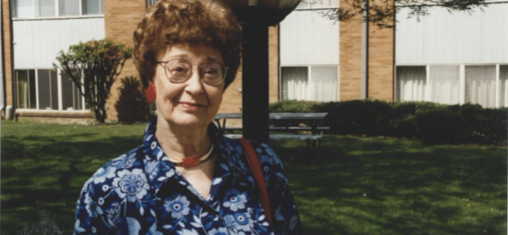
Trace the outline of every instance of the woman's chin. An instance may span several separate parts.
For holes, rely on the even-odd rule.
[[[183,114],[173,115],[169,118],[165,118],[171,126],[175,127],[196,128],[207,128],[208,124],[212,121],[207,119],[204,115],[196,115],[185,113],[181,113]]]

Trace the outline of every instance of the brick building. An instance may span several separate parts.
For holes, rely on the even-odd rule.
[[[368,92],[366,96],[371,99],[408,101],[413,100],[431,101],[443,103],[478,103],[488,107],[500,107],[508,105],[508,42],[507,3],[503,2],[472,14],[464,13],[448,14],[443,9],[432,9],[430,16],[406,20],[404,9],[397,15],[398,20],[395,29],[380,28],[372,25],[368,31]],[[66,51],[70,45],[94,39],[109,38],[132,46],[132,33],[151,1],[136,0],[2,0],[2,29],[3,75],[2,105],[14,107],[19,117],[69,121],[89,120],[92,116],[71,82],[52,68],[59,50]],[[323,17],[323,12],[343,4],[345,0],[323,0],[314,5],[302,3],[277,26],[269,28],[269,102],[287,99],[326,101],[338,101],[362,98],[362,70],[362,20],[359,15],[347,22],[337,22]],[[235,81],[225,93],[220,112],[240,112],[242,104],[241,81],[242,72],[240,67]],[[118,93],[121,83],[117,82],[113,86],[108,105],[108,120],[117,120],[118,114],[115,105],[118,101]],[[120,77],[138,76],[132,62],[128,60]]]

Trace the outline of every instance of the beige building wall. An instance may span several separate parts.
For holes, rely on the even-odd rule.
[[[12,51],[11,36],[12,38],[11,31],[12,33],[11,27],[10,4],[10,0],[2,0],[2,11],[3,23],[2,27],[3,33],[3,47],[4,59],[3,64],[4,62],[5,75],[4,80],[5,78],[5,94],[6,98],[5,103],[6,107],[8,105],[13,106],[13,96],[12,83],[13,79],[12,68]]]
[[[219,113],[230,113],[237,112],[235,113],[241,112],[242,102],[242,93],[240,92],[242,87],[242,65],[241,63],[237,71],[237,74],[234,81],[229,86],[226,90],[223,95],[223,99],[219,110]]]
[[[269,102],[271,103],[279,101],[279,71],[280,65],[279,58],[279,26],[269,27]]]
[[[392,101],[394,98],[393,84],[394,80],[394,28],[381,28],[371,25],[369,35],[369,93],[368,95],[369,99],[374,99]]]
[[[105,33],[106,37],[116,42],[121,42],[131,46],[133,45],[133,33],[139,23],[142,19],[146,10],[146,0],[108,0],[104,2]],[[107,120],[118,120],[118,113],[115,107],[119,97],[119,89],[121,86],[121,79],[130,76],[136,76],[139,80],[139,76],[135,67],[131,59],[126,62],[122,72],[113,85],[110,92],[110,96],[107,103]]]
[[[339,78],[340,95],[339,100],[343,101],[347,100],[360,99],[361,97],[362,62],[362,21],[361,16],[357,16],[346,22],[339,22]],[[346,0],[339,0],[339,7],[347,7]]]
[[[395,58],[394,60],[395,53],[394,49],[395,37],[394,28],[381,28],[371,24],[369,32],[369,92],[368,97],[371,99],[376,99],[390,101],[394,99],[394,66]],[[387,4],[385,1],[375,0],[375,4]],[[395,26],[395,23],[391,24]]]
[[[370,99],[393,100],[393,83],[394,75],[393,71],[394,55],[394,29],[382,28],[371,24],[369,28],[369,91],[368,96]],[[340,101],[356,99],[361,99],[362,61],[362,16],[358,15],[348,21],[339,23],[340,31],[340,49],[339,53],[340,59]],[[340,7],[347,8],[346,0],[340,0]]]

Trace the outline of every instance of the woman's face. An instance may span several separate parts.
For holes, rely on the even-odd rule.
[[[192,128],[206,128],[213,120],[221,104],[224,87],[224,82],[216,86],[209,85],[203,82],[198,71],[199,66],[205,63],[216,62],[223,64],[223,59],[220,51],[212,47],[198,44],[179,43],[173,45],[164,52],[158,59],[160,61],[167,61],[176,59],[188,61],[192,66],[192,72],[190,77],[187,81],[180,83],[171,82],[166,75],[165,68],[162,63],[157,65],[154,81],[156,88],[156,93],[157,115],[159,119],[163,118],[172,126],[176,126]]]

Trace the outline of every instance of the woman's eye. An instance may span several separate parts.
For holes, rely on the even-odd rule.
[[[181,75],[186,74],[189,70],[186,66],[180,65],[175,65],[177,66],[173,66],[170,71],[172,72],[170,73],[177,75]]]
[[[220,71],[220,67],[219,67],[215,65],[207,65],[203,67],[202,72],[205,75],[211,76],[215,76],[219,75]]]
[[[217,70],[213,68],[209,68],[205,69],[205,74],[208,74],[213,75],[217,74]]]

